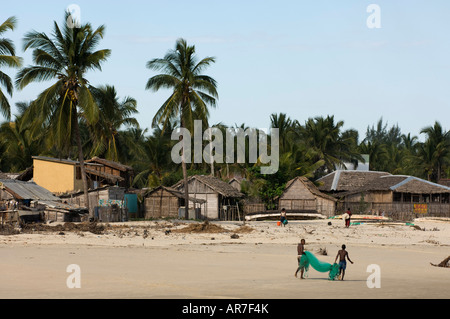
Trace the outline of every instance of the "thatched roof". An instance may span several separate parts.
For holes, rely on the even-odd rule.
[[[317,180],[321,185],[317,188],[323,192],[339,192],[354,191],[358,190],[366,185],[371,181],[377,179],[382,176],[391,175],[391,174],[386,172],[372,171],[343,170],[342,170],[337,170]]]
[[[116,162],[97,157],[93,157],[93,158],[84,162],[89,163],[95,163],[102,164],[102,165],[114,168],[118,170],[126,172],[127,171],[133,171],[133,169],[131,166],[125,165],[121,163]]]
[[[206,185],[216,192],[225,197],[236,198],[241,198],[245,196],[231,185],[228,183],[216,177],[203,175],[195,175],[188,178],[188,185],[191,181],[196,180]],[[179,189],[184,186],[184,180],[179,181],[179,182],[172,186],[172,188]]]
[[[450,179],[442,179],[440,180],[439,180],[438,184],[450,187]]]
[[[333,201],[338,201],[333,197],[323,193],[317,188],[315,184],[305,177],[299,176],[287,182],[285,189],[283,193],[280,197],[280,199],[282,199],[284,195],[295,182],[299,182],[303,184],[313,195],[327,199]]]
[[[182,199],[184,199],[184,193],[183,193],[180,191],[170,187],[163,186],[159,186],[155,188],[154,188],[144,195],[144,197],[148,197],[160,190],[164,190],[176,197]],[[197,198],[189,197],[189,200],[192,202],[198,203],[202,204],[206,202],[206,200]]]
[[[413,176],[403,175],[386,175],[372,180],[365,185],[356,190],[354,190],[341,194],[343,196],[362,192],[379,191],[392,191],[401,193],[424,194],[450,193],[450,187],[430,182]]]
[[[421,194],[427,194],[450,193],[450,187],[430,182],[416,177],[411,176],[402,182],[390,188],[396,192],[410,193]]]

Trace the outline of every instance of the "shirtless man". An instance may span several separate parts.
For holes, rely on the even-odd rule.
[[[303,239],[302,238],[300,243],[299,243],[297,247],[298,257],[297,256],[298,262],[298,267],[295,273],[295,277],[297,277],[298,272],[301,271],[301,274],[300,279],[306,279],[303,277],[304,271],[304,267],[305,266],[301,265],[301,259],[304,255],[306,257],[304,253],[304,250],[305,240]]]
[[[345,249],[346,249],[345,243],[343,246],[342,244],[342,249],[338,251],[337,255],[334,262],[336,263],[338,256],[339,258],[339,278],[340,280],[344,280],[345,271],[346,267],[346,259],[348,259],[353,265],[353,261],[350,260],[348,253]]]

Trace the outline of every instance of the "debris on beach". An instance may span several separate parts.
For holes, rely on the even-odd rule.
[[[450,268],[450,256],[448,257],[438,264],[429,263],[433,266],[438,267]]]
[[[22,233],[33,233],[37,232],[41,233],[44,232],[55,233],[55,232],[59,234],[65,232],[90,232],[97,235],[103,234],[105,230],[105,226],[96,223],[86,222],[84,223],[67,223],[55,225],[37,224],[26,224],[22,229]]]
[[[241,226],[233,232],[238,233],[249,233],[254,231],[254,229],[246,225],[242,225],[244,226]]]
[[[196,223],[194,223],[190,224],[184,228],[173,230],[173,232],[182,233],[220,233],[227,232],[229,231],[220,226],[213,224],[208,221],[206,221],[200,224]]]

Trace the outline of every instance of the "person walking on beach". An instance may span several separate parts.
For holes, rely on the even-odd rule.
[[[346,260],[350,261],[353,265],[353,261],[349,258],[349,255],[347,251],[346,250],[346,246],[344,243],[341,250],[339,250],[334,262],[335,264],[339,256],[339,278],[340,280],[344,280],[344,277],[347,263]]]
[[[347,229],[350,225],[351,216],[352,214],[350,209],[349,207],[347,211],[345,215],[344,213],[345,222],[345,226]]]
[[[304,246],[305,244],[305,239],[301,239],[300,243],[298,244],[297,249],[298,257],[297,255],[298,263],[298,267],[295,273],[295,276],[296,278],[299,271],[301,272],[300,279],[305,279],[303,276],[305,268],[306,256],[304,252],[305,250]]]
[[[280,216],[280,221],[283,226],[285,226],[287,223],[287,217],[286,213],[285,208],[282,208]]]

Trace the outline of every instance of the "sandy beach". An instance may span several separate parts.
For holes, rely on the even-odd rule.
[[[98,225],[90,231],[81,227],[53,223],[47,226],[32,226],[15,235],[0,235],[1,298],[74,299],[80,298],[159,299],[222,299],[268,298],[273,299],[333,299],[338,298],[373,299],[397,298],[446,299],[450,297],[450,268],[432,266],[440,263],[450,255],[450,221],[418,219],[411,226],[404,223],[364,223],[345,228],[340,220],[291,221],[286,227],[277,226],[275,221],[237,222],[211,222],[208,226],[201,222],[169,221],[148,221]],[[306,247],[322,261],[333,263],[338,250],[344,243],[354,264],[348,264],[345,281],[329,281],[326,274],[310,269],[306,280],[293,277],[297,264],[296,246],[302,237],[306,240]],[[72,273],[67,271],[68,265],[79,265],[81,288],[69,288],[66,281]],[[368,265],[377,265],[379,270],[379,287],[369,287],[368,278],[373,274]]]

